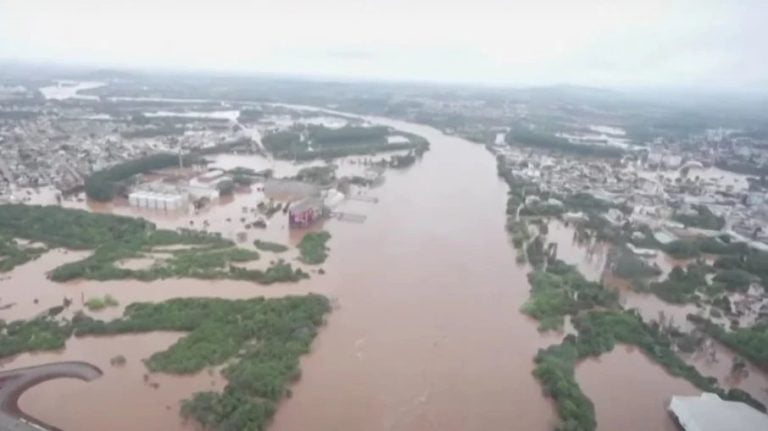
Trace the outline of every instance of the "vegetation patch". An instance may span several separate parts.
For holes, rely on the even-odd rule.
[[[264,136],[262,141],[266,149],[277,158],[299,160],[326,159],[356,155],[373,154],[379,152],[402,150],[416,150],[422,152],[429,148],[429,143],[423,137],[399,131],[396,134],[408,137],[409,142],[395,143],[389,143],[387,138],[394,130],[383,126],[366,127],[348,126],[337,129],[328,128],[324,126],[308,125],[295,125],[288,130],[280,131]]]
[[[50,317],[7,323],[0,321],[0,358],[24,352],[62,349],[72,333],[78,336],[138,333],[158,331],[182,331],[188,333],[165,351],[155,353],[144,362],[150,371],[174,374],[193,374],[212,366],[226,365],[222,372],[228,383],[222,392],[200,392],[182,402],[181,415],[199,423],[207,429],[218,431],[240,430],[247,431],[262,431],[271,418],[279,401],[289,392],[289,384],[300,378],[299,357],[308,352],[312,341],[330,308],[328,300],[322,295],[309,295],[269,299],[228,300],[213,298],[173,299],[159,304],[137,303],[128,305],[122,318],[110,321],[96,320],[81,313],[69,321],[58,321]]]
[[[663,251],[665,252],[674,258],[679,259],[689,259],[698,257],[701,255],[701,251],[697,243],[693,241],[679,240],[675,240],[663,246]]]
[[[650,264],[642,258],[636,256],[632,253],[628,251],[622,252],[613,265],[612,272],[615,276],[625,279],[632,280],[657,276],[661,274],[661,270],[656,266]]]
[[[706,278],[707,271],[704,266],[696,264],[689,264],[686,270],[678,266],[672,269],[666,280],[659,282],[651,283],[650,288],[651,292],[666,302],[677,304],[682,304],[696,302],[697,297],[697,292],[708,285]]]
[[[607,290],[599,283],[587,281],[576,268],[558,260],[548,264],[545,270],[537,270],[529,273],[528,277],[531,288],[531,295],[522,308],[523,312],[540,321],[540,330],[561,329],[566,315],[576,316],[580,311],[587,310],[597,307],[606,308],[618,308],[618,295],[615,291]]]
[[[326,244],[330,240],[331,236],[329,232],[323,231],[319,232],[311,232],[306,234],[298,245],[301,261],[308,264],[322,264],[327,258],[329,249]]]
[[[119,303],[113,296],[109,295],[105,295],[104,297],[92,297],[86,301],[85,305],[89,310],[94,311],[99,311],[109,307],[115,307],[119,305]]]
[[[254,245],[258,250],[276,253],[282,253],[288,251],[290,247],[278,243],[259,240],[258,239],[254,241]]]
[[[297,282],[310,276],[300,268],[293,268],[291,264],[280,259],[269,266],[265,271],[259,270],[250,270],[234,266],[230,266],[229,278],[240,280],[251,281],[266,285],[278,282]]]
[[[555,429],[573,431],[594,431],[597,426],[593,404],[583,392],[575,378],[574,370],[580,360],[610,352],[618,342],[637,346],[650,358],[664,367],[670,375],[683,377],[704,391],[713,392],[725,399],[746,402],[765,412],[765,406],[740,389],[725,390],[719,387],[715,378],[702,376],[694,367],[688,365],[674,353],[673,345],[683,351],[692,351],[701,339],[670,328],[665,328],[654,322],[646,324],[635,311],[625,311],[618,303],[618,294],[599,283],[586,281],[576,268],[556,259],[548,250],[544,237],[538,236],[530,240],[527,227],[515,219],[516,211],[530,191],[537,194],[535,186],[520,181],[499,157],[498,162],[499,173],[511,187],[507,208],[507,226],[520,256],[523,248],[535,270],[528,274],[532,292],[522,311],[539,321],[539,330],[561,329],[566,315],[570,316],[577,333],[566,336],[562,343],[539,351],[535,358],[534,375],[541,384],[546,395],[554,399],[561,422]],[[708,284],[705,276],[713,269],[697,261],[686,269],[675,268],[666,281],[651,284],[651,288],[657,295],[670,302],[681,303],[698,300],[698,293],[718,295],[724,281]],[[637,279],[658,274],[658,269],[631,255],[623,255],[615,262],[613,270],[622,276]],[[589,229],[606,239],[622,239],[624,232],[610,232],[604,219],[593,211],[588,211],[588,220],[580,225],[576,232],[584,232]],[[753,268],[759,259],[753,256],[754,262],[746,264],[744,259],[721,262],[722,267]],[[752,334],[753,355],[762,351],[755,349],[762,339]],[[698,244],[692,242],[695,252],[683,254],[696,255],[700,252]],[[687,248],[690,243],[681,243],[672,247]],[[714,248],[720,244],[710,244],[706,247]],[[727,245],[723,251],[730,251],[731,247]]]
[[[508,133],[506,137],[506,142],[511,145],[516,145],[580,155],[589,157],[620,158],[625,153],[621,148],[600,145],[576,144],[572,143],[567,139],[551,134],[532,130],[527,128],[517,127]]]
[[[32,319],[7,322],[0,320],[0,358],[7,357],[26,352],[57,350],[64,348],[66,341],[72,333],[71,325],[58,323],[52,316],[47,315]]]
[[[696,323],[699,328],[703,330],[708,334],[752,362],[756,365],[764,368],[768,366],[768,323],[760,323],[748,328],[737,328],[729,331],[718,325],[710,321],[695,315],[688,315],[688,320]]]
[[[35,259],[45,252],[48,250],[43,247],[28,247],[20,245],[11,237],[6,237],[0,234],[0,273],[9,271],[18,266]]]
[[[189,230],[170,231],[156,229],[155,225],[144,220],[104,214],[98,214],[52,206],[0,205],[0,234],[39,241],[50,245],[76,249],[93,250],[91,255],[79,261],[67,263],[53,269],[48,276],[55,281],[62,282],[80,278],[98,280],[135,279],[146,281],[168,278],[233,279],[252,281],[268,285],[280,281],[296,281],[308,277],[306,273],[282,261],[276,262],[264,271],[235,268],[232,264],[259,259],[259,252],[234,247],[234,243],[215,234]],[[157,247],[165,247],[183,245],[192,247],[168,251],[172,256],[145,269],[120,268],[117,264],[120,260],[141,257],[143,253],[152,251]]]
[[[746,252],[738,255],[723,256],[717,259],[713,266],[719,269],[738,269],[752,274],[760,279],[764,287],[768,287],[768,253],[760,251],[750,250]]]
[[[695,214],[685,213],[678,213],[673,216],[673,220],[677,221],[688,227],[693,227],[710,230],[721,230],[725,224],[725,219],[721,216],[717,216],[705,205],[697,205],[693,207]]]
[[[85,181],[85,192],[89,198],[99,201],[110,201],[114,196],[119,182],[124,181],[137,174],[143,173],[176,165],[180,162],[178,155],[162,153],[124,162],[102,170],[94,172]]]

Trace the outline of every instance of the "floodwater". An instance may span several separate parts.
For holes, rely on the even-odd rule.
[[[755,398],[768,406],[768,372],[747,362],[743,372],[733,372],[732,367],[735,354],[732,350],[711,339],[693,354],[683,356],[688,363],[694,366],[705,375],[717,377],[720,385],[726,388],[737,388],[747,391]]]
[[[64,351],[33,354],[23,354],[3,364],[4,369],[36,365],[58,361],[85,360],[102,369],[104,375],[90,383],[74,379],[56,379],[31,388],[22,395],[19,405],[23,411],[41,420],[64,430],[79,431],[191,430],[198,428],[192,424],[185,425],[179,414],[180,401],[197,392],[210,390],[217,391],[223,388],[224,380],[215,369],[205,370],[193,376],[178,376],[148,372],[142,361],[156,352],[165,350],[184,335],[180,333],[157,332],[145,335],[126,335],[103,337],[72,338],[68,342]],[[125,365],[112,365],[111,360],[121,354],[125,359]]]
[[[684,379],[670,376],[662,367],[654,363],[644,354],[636,348],[625,345],[617,345],[614,350],[595,359],[588,359],[579,364],[576,369],[576,378],[586,396],[593,400],[599,431],[611,431],[615,430],[630,431],[677,431],[676,425],[666,409],[669,399],[673,395],[697,395],[701,392]]]
[[[576,241],[574,236],[575,230],[572,225],[567,226],[562,222],[558,220],[554,220],[548,223],[549,232],[547,236],[547,241],[557,243],[557,257],[565,262],[576,266],[586,279],[592,281],[599,281],[603,275],[607,262],[607,258],[610,247],[608,244],[597,241],[593,241],[585,243]]]
[[[293,389],[293,397],[284,401],[273,422],[272,430],[341,429],[392,430],[475,430],[504,428],[514,423],[527,430],[550,430],[556,421],[551,402],[542,396],[540,387],[531,374],[536,349],[559,342],[560,335],[539,336],[535,323],[517,311],[528,296],[527,269],[518,266],[504,230],[506,185],[496,177],[494,159],[485,149],[425,127],[410,126],[405,130],[425,134],[434,146],[419,165],[403,171],[388,171],[386,183],[370,192],[379,203],[354,202],[356,211],[365,211],[368,218],[364,224],[329,221],[325,227],[332,232],[330,260],[322,266],[327,273],[297,284],[265,287],[242,282],[186,280],[167,280],[149,283],[135,281],[56,283],[45,280],[44,272],[68,258],[54,254],[16,269],[7,285],[31,289],[15,299],[19,304],[0,315],[20,317],[44,310],[48,304],[59,305],[65,293],[71,297],[112,294],[122,305],[95,315],[110,317],[117,314],[124,305],[137,300],[155,301],[177,296],[203,296],[240,297],[320,292],[332,297],[336,308],[313,346],[313,352],[302,360],[302,379]],[[207,214],[219,221],[227,213],[235,230],[244,205],[239,196],[233,202],[216,208]],[[128,402],[101,402],[101,410],[135,413],[143,409],[130,407],[147,394],[127,395]],[[178,418],[172,408],[157,426],[136,418],[133,429],[175,429],[168,422]],[[82,414],[60,424],[82,431],[91,429],[90,415]],[[146,335],[119,344],[126,351],[143,348],[155,335]],[[30,413],[53,419],[42,403]],[[94,385],[82,391],[92,391],[95,398],[109,389]],[[176,398],[189,396],[190,388],[178,388]],[[75,351],[70,359],[90,359]],[[179,225],[179,221],[164,220],[157,224]],[[33,295],[40,300],[34,305],[29,295]],[[113,382],[117,388],[130,382]],[[92,410],[95,403],[82,403]]]
[[[386,121],[390,125],[426,136],[433,146],[420,163],[406,171],[387,171],[387,181],[373,192],[379,200],[364,224],[333,223],[328,274],[314,281],[327,286],[338,304],[313,346],[313,352],[302,360],[302,380],[293,388],[293,397],[283,402],[270,429],[275,430],[484,430],[508,428],[512,423],[525,430],[550,430],[555,420],[551,403],[541,396],[541,388],[531,374],[533,357],[537,349],[559,341],[556,336],[539,337],[534,323],[517,311],[528,296],[527,269],[515,265],[515,257],[504,230],[506,185],[495,176],[495,159],[482,148],[440,133],[431,128]]]
[[[28,317],[60,303],[64,295],[76,298],[111,293],[122,305],[93,315],[116,317],[125,305],[137,301],[158,301],[179,296],[211,296],[237,298],[318,292],[330,296],[335,307],[307,355],[302,358],[302,379],[292,387],[293,396],[281,402],[270,431],[339,430],[399,431],[516,429],[535,431],[551,430],[557,422],[555,411],[531,373],[536,350],[561,341],[563,334],[538,334],[535,322],[518,311],[529,295],[528,268],[515,264],[515,255],[504,229],[507,186],[496,175],[495,159],[485,148],[427,127],[384,119],[372,120],[429,138],[433,146],[420,162],[407,170],[387,170],[385,183],[369,192],[379,203],[351,202],[356,212],[364,212],[368,219],[362,224],[327,221],[324,227],[332,233],[330,258],[322,267],[327,273],[296,284],[260,286],[245,282],[192,280],[81,282],[55,284],[45,279],[44,272],[74,257],[55,250],[11,272],[0,290],[4,303],[15,302],[19,305],[0,312],[0,319]],[[160,383],[158,390],[144,384],[139,359],[161,350],[176,339],[159,333],[115,338],[72,340],[64,354],[35,355],[46,360],[89,360],[110,371],[109,357],[128,353],[130,372],[111,372],[98,382],[50,382],[35,388],[22,398],[22,408],[65,429],[82,431],[114,429],[118,420],[128,429],[157,430],[183,429],[177,412],[178,400],[217,380],[208,376],[180,379],[170,376],[151,376]],[[665,429],[669,424],[664,404],[671,395],[695,393],[686,382],[671,377],[639,353],[630,354],[618,347],[612,354],[579,365],[578,374],[586,392],[595,402],[601,429],[626,429],[627,422],[650,424],[639,429]],[[201,215],[144,215],[163,227],[200,226],[201,219],[210,218],[210,230],[223,230],[228,237],[240,231],[242,208],[254,206],[250,192],[220,203]],[[581,252],[564,229],[554,227],[549,238],[560,238],[559,256],[576,260]],[[279,217],[261,238],[294,244],[298,236],[281,226]],[[605,251],[595,250],[591,261],[580,267],[592,279],[600,279]],[[25,354],[10,366],[30,364]],[[629,382],[618,395],[616,381]],[[101,207],[102,211],[124,212],[116,207]],[[252,229],[247,242],[257,236]]]

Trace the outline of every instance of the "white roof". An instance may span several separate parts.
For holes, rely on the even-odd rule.
[[[700,396],[673,396],[668,409],[677,417],[678,421],[685,431],[763,431],[768,430],[768,415],[764,414],[745,403],[732,401],[724,401],[715,394],[711,393],[704,393]]]

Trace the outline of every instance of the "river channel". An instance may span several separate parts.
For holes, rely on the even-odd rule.
[[[405,171],[388,170],[384,184],[370,191],[379,202],[355,204],[368,216],[363,224],[328,221],[324,227],[332,233],[330,258],[323,266],[326,273],[297,284],[263,287],[228,281],[171,280],[149,283],[125,281],[103,283],[83,282],[56,285],[45,280],[42,271],[52,269],[57,261],[72,259],[61,252],[16,269],[3,283],[2,289],[28,289],[47,301],[56,305],[65,293],[70,296],[112,293],[123,305],[138,300],[156,301],[179,296],[217,296],[234,298],[316,292],[330,296],[335,307],[307,355],[301,359],[302,378],[292,389],[292,396],[281,403],[269,430],[276,431],[334,430],[401,431],[503,430],[550,431],[558,421],[551,401],[545,398],[531,371],[536,350],[561,341],[562,334],[539,334],[536,323],[518,311],[529,295],[528,268],[518,264],[504,228],[507,185],[497,177],[494,157],[483,147],[424,126],[375,117],[374,121],[426,137],[433,146],[420,162]],[[139,359],[172,343],[176,334],[156,334],[115,338],[108,347],[104,339],[78,339],[64,354],[22,355],[4,366],[29,365],[39,360],[71,359],[92,360],[105,369],[104,382],[55,382],[43,384],[23,397],[20,406],[31,414],[71,431],[114,429],[168,430],[185,428],[178,416],[178,402],[192,392],[222,385],[215,372],[185,380],[163,379],[158,389],[144,384]],[[668,429],[671,424],[662,402],[679,392],[692,393],[686,382],[672,379],[638,352],[619,348],[601,360],[582,364],[577,376],[597,405],[598,419],[614,423],[611,418],[629,412],[663,428],[636,429]],[[600,405],[617,389],[614,382],[626,373],[635,377],[620,400],[607,407]],[[113,354],[134,352],[125,370],[105,364]],[[7,313],[32,312],[31,298],[17,298],[21,308]],[[598,255],[586,266],[597,275],[600,263]],[[124,428],[105,426],[108,420],[130,424]],[[239,216],[240,205],[230,205],[233,218]],[[62,403],[57,391],[72,395]],[[577,252],[562,245],[563,255]],[[158,404],[143,415],[150,401]],[[283,231],[284,241],[290,241],[288,230]]]

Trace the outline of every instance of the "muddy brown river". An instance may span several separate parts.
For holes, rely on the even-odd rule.
[[[536,350],[561,341],[562,334],[538,334],[535,323],[518,311],[528,296],[527,267],[515,264],[515,253],[504,230],[507,185],[497,177],[494,157],[479,145],[445,135],[429,127],[382,119],[376,121],[425,136],[433,145],[420,163],[403,171],[388,170],[384,184],[370,191],[379,203],[351,202],[348,210],[368,215],[364,224],[329,221],[325,226],[332,234],[330,260],[322,266],[327,273],[297,284],[265,287],[230,281],[172,280],[149,283],[131,281],[54,284],[45,279],[43,272],[72,257],[58,251],[17,269],[1,282],[0,295],[19,304],[0,313],[0,319],[27,317],[61,301],[63,296],[78,297],[111,293],[124,305],[138,300],[157,301],[180,296],[216,296],[236,298],[318,292],[332,297],[334,309],[313,345],[312,352],[301,359],[302,378],[292,389],[293,396],[281,402],[270,431],[416,431],[551,430],[558,421],[553,407],[531,374]],[[22,355],[4,365],[10,367],[63,359],[89,360],[104,368],[104,378],[90,383],[68,381],[50,382],[33,389],[22,398],[21,405],[29,413],[69,431],[188,429],[178,417],[178,401],[197,391],[223,384],[215,371],[184,379],[156,376],[158,388],[146,384],[140,359],[172,343],[179,334],[157,334],[72,340],[63,354]],[[606,357],[579,365],[578,379],[597,406],[601,429],[614,429],[615,417],[647,419],[652,426],[634,429],[672,429],[663,404],[672,394],[691,393],[688,383],[672,379],[638,352],[619,349]],[[593,277],[598,277],[604,257],[594,252],[582,268]],[[622,397],[614,400],[615,380],[632,373]],[[109,366],[109,358],[117,354],[131,355],[125,368]],[[563,241],[561,254],[577,259],[579,250]],[[293,240],[287,230],[269,233],[269,239]],[[232,217],[239,217],[240,204],[229,205]],[[102,313],[106,318],[119,314],[120,308]]]

